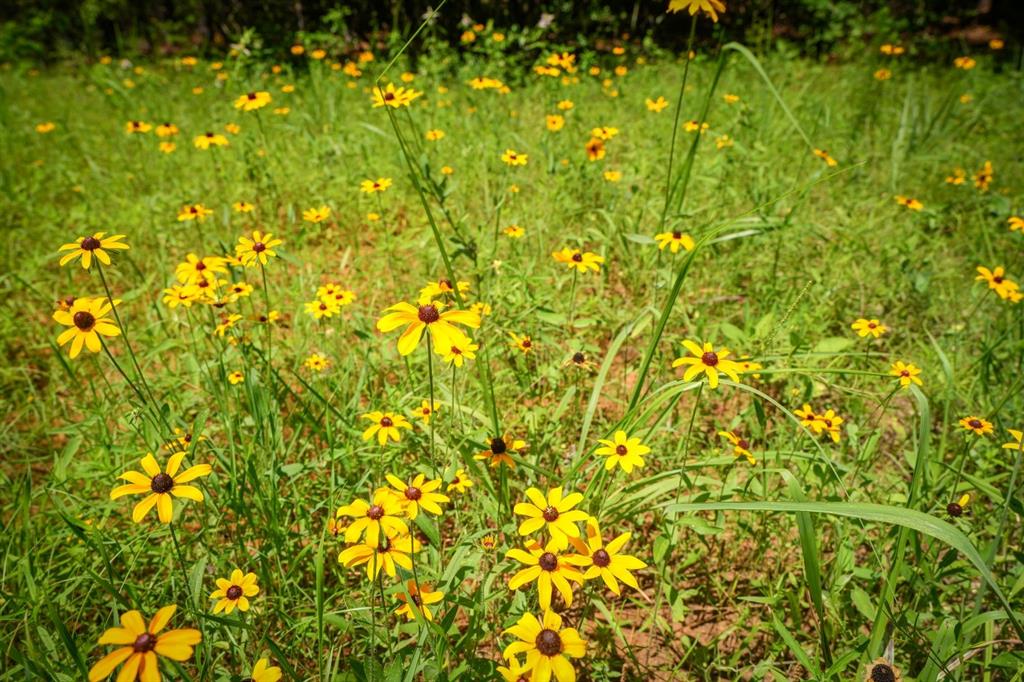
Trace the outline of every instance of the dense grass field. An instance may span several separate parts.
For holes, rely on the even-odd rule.
[[[1021,531],[1024,326],[1015,280],[1023,274],[1022,84],[1008,46],[930,59],[869,44],[856,62],[822,65],[775,50],[756,56],[737,44],[695,46],[692,59],[626,40],[571,48],[487,25],[449,46],[419,34],[416,64],[401,49],[406,38],[320,55],[314,42],[267,60],[246,56],[5,65],[0,74],[3,336],[1,679],[372,680],[1024,680]]]

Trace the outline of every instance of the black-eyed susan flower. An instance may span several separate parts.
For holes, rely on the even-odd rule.
[[[378,330],[385,333],[406,326],[398,341],[398,350],[401,355],[409,355],[416,349],[425,329],[429,334],[433,347],[439,349],[449,348],[455,343],[467,337],[455,324],[476,328],[480,326],[480,315],[469,310],[444,310],[444,303],[434,302],[421,305],[417,308],[406,302],[401,302],[385,309],[386,314],[377,321],[376,326]]]
[[[659,113],[670,105],[664,96],[659,96],[657,99],[645,98],[645,105],[648,111],[656,113]]]
[[[48,121],[37,124],[35,127],[36,132],[40,134],[46,134],[51,132],[56,129],[56,124],[52,122]]]
[[[971,499],[970,494],[964,493],[954,502],[950,502],[946,507],[947,514],[954,518],[958,518],[963,515]]]
[[[438,406],[436,402],[432,403],[428,400],[424,399],[420,405],[412,409],[413,416],[420,419],[424,425],[429,425],[430,421],[432,417],[438,409]]]
[[[691,251],[695,248],[695,243],[692,237],[680,231],[675,231],[659,233],[655,235],[655,240],[658,241],[660,251],[668,247],[673,254],[678,253],[681,248],[687,251]]]
[[[178,264],[175,269],[175,275],[178,281],[185,284],[196,284],[202,281],[216,279],[216,275],[228,273],[225,261],[222,257],[209,256],[201,258],[193,253],[188,253],[185,261]]]
[[[510,346],[524,354],[528,354],[536,350],[536,344],[530,335],[519,335],[513,332],[509,332],[511,339]]]
[[[207,150],[213,147],[222,147],[229,146],[229,141],[224,135],[209,131],[193,138],[193,144],[195,148],[202,150]]]
[[[526,442],[520,439],[515,439],[509,432],[503,435],[494,437],[489,440],[489,448],[474,455],[474,459],[488,461],[491,467],[496,467],[501,464],[514,468],[515,464],[511,457],[510,453],[514,453],[518,455],[522,449],[526,448]]]
[[[966,171],[962,168],[958,167],[953,169],[952,174],[945,177],[945,183],[953,185],[963,185],[966,179]]]
[[[384,88],[379,87],[375,87],[372,96],[373,108],[388,106],[394,108],[399,108],[404,106],[408,106],[417,98],[424,94],[411,88],[397,87],[392,83],[388,83]]]
[[[473,482],[463,469],[457,469],[453,477],[448,483],[446,487],[446,492],[453,492],[464,493],[475,484]]]
[[[816,433],[824,432],[830,437],[833,442],[838,443],[841,437],[840,427],[845,420],[830,408],[824,414],[816,415],[816,422],[821,426],[816,429]]]
[[[1024,431],[1012,429],[1008,429],[1008,432],[1013,440],[1010,442],[1006,443],[1001,446],[1003,449],[1020,450],[1024,450]]]
[[[528,542],[525,549],[513,548],[506,553],[506,557],[517,561],[526,566],[513,575],[509,582],[509,590],[516,590],[536,580],[538,589],[540,607],[546,610],[551,608],[552,587],[557,589],[565,605],[572,606],[573,590],[569,581],[583,584],[583,575],[578,567],[586,563],[586,559],[574,554],[561,554],[553,539],[545,548],[535,541]]]
[[[975,279],[977,281],[983,281],[987,282],[989,288],[993,290],[1001,299],[1014,301],[1019,299],[1019,284],[1007,276],[1005,270],[1002,266],[998,266],[990,270],[983,266],[978,266],[976,269],[979,274]]]
[[[315,300],[304,303],[304,310],[315,319],[329,318],[332,317],[340,312],[340,306],[337,301],[332,298],[318,298]]]
[[[237,322],[241,320],[244,316],[237,314],[230,314],[222,316],[221,321],[216,327],[215,332],[218,337],[223,337],[227,331],[233,328]]]
[[[397,597],[403,604],[395,611],[395,615],[404,615],[408,621],[416,620],[416,610],[428,621],[433,621],[434,617],[429,605],[440,603],[445,595],[440,591],[433,591],[429,584],[418,585],[415,580],[406,580],[406,591],[397,593]]]
[[[881,45],[879,49],[882,54],[889,56],[898,56],[905,53],[905,49],[903,46],[886,43],[886,44]]]
[[[439,141],[445,137],[445,131],[438,129],[432,129],[425,132],[425,139],[429,141]]]
[[[982,192],[987,192],[994,177],[994,172],[992,163],[986,160],[982,168],[975,172],[973,178],[975,187]]]
[[[233,104],[235,108],[246,112],[260,109],[271,103],[272,97],[270,93],[266,91],[251,91],[238,97]]]
[[[886,81],[892,79],[892,71],[887,68],[881,68],[876,70],[873,74],[874,78],[879,81]]]
[[[475,351],[479,349],[478,344],[473,343],[471,338],[465,337],[453,339],[450,346],[446,349],[444,348],[436,348],[435,352],[442,356],[446,363],[455,367],[462,367],[466,359],[476,359]]]
[[[487,551],[492,551],[496,548],[498,543],[497,538],[493,535],[488,534],[481,538],[480,543],[482,548]]]
[[[123,243],[124,235],[112,235],[108,237],[105,232],[97,232],[91,236],[81,237],[73,242],[62,245],[58,251],[71,251],[62,256],[59,262],[61,267],[77,258],[81,258],[81,266],[87,270],[91,266],[93,257],[105,265],[110,265],[111,261],[107,250],[126,250],[130,248],[128,244]]]
[[[589,161],[597,161],[603,159],[606,154],[605,142],[598,138],[591,138],[584,144],[584,149]]]
[[[382,193],[392,186],[393,182],[391,178],[380,177],[375,180],[371,179],[363,180],[360,185],[360,191],[370,194],[375,193]]]
[[[420,291],[418,301],[419,305],[426,305],[441,297],[454,295],[456,285],[460,294],[465,294],[469,292],[471,286],[468,281],[458,281],[454,287],[451,281],[446,278],[441,278],[436,281],[428,282]]]
[[[351,504],[340,506],[335,515],[337,517],[350,517],[354,520],[347,527],[345,533],[345,542],[352,543],[358,541],[365,531],[367,544],[377,546],[382,535],[396,535],[408,533],[408,528],[402,517],[404,511],[402,503],[387,488],[376,491],[371,502],[356,498]]]
[[[186,452],[176,452],[168,458],[166,469],[162,472],[155,457],[150,452],[139,461],[144,472],[128,471],[118,477],[129,483],[115,488],[110,492],[110,499],[117,499],[126,495],[149,494],[133,508],[132,518],[135,523],[140,523],[149,511],[156,506],[160,523],[170,523],[173,515],[173,506],[172,497],[203,501],[204,496],[198,488],[187,483],[212,472],[210,464],[197,464],[179,472],[182,462],[186,456]]]
[[[689,120],[684,123],[683,128],[685,132],[698,132],[703,135],[710,127],[707,122],[701,122],[694,120]]]
[[[1016,216],[1010,216],[1007,221],[1011,232],[1018,231],[1024,232],[1024,217]]]
[[[64,346],[70,342],[69,357],[73,359],[79,355],[83,346],[93,353],[99,353],[102,348],[101,336],[111,337],[120,335],[121,331],[114,321],[106,317],[118,301],[112,302],[103,297],[93,298],[81,297],[75,299],[67,310],[58,310],[53,313],[53,319],[60,324],[69,327],[57,337],[58,346]]]
[[[252,203],[245,201],[237,201],[232,204],[232,208],[235,212],[240,213],[249,213],[253,211],[255,207]]]
[[[525,228],[518,225],[509,225],[503,229],[503,233],[508,237],[514,239],[521,239],[525,234]]]
[[[989,421],[979,417],[971,415],[963,418],[959,420],[960,426],[966,430],[973,433],[978,436],[984,436],[994,431],[993,424]]]
[[[324,205],[323,206],[310,208],[303,211],[303,220],[309,222],[316,224],[327,220],[331,214],[331,210],[328,206]]]
[[[279,682],[282,676],[282,672],[280,668],[275,666],[270,666],[269,659],[265,658],[260,658],[252,669],[252,672],[245,682]]]
[[[271,233],[263,233],[257,230],[252,232],[252,239],[245,236],[239,237],[238,243],[235,248],[236,255],[246,267],[255,267],[259,265],[267,265],[269,259],[277,255],[273,249],[284,242],[280,239],[274,238]]]
[[[202,204],[186,204],[178,211],[177,220],[180,222],[191,221],[204,222],[207,217],[213,214],[213,211]]]
[[[859,318],[851,324],[851,328],[856,331],[859,337],[864,337],[871,336],[876,339],[888,332],[888,327],[880,322],[878,319],[871,319]]]
[[[158,147],[161,152],[167,154],[173,153],[177,149],[177,145],[173,142],[163,141],[159,143]]]
[[[497,672],[501,675],[504,682],[531,682],[531,669],[520,663],[518,656],[508,656],[506,661],[507,667],[503,666],[497,666]]]
[[[574,565],[588,568],[584,574],[584,580],[591,580],[600,577],[609,589],[616,595],[620,594],[619,580],[634,589],[639,589],[639,584],[631,572],[648,567],[646,563],[636,557],[621,552],[631,537],[631,533],[626,531],[605,544],[597,520],[589,516],[586,524],[586,541],[580,538],[571,538],[570,541],[579,553]]]
[[[899,383],[902,388],[909,388],[911,384],[915,384],[919,386],[923,385],[923,381],[920,379],[921,369],[912,364],[908,364],[901,361],[897,361],[890,368],[889,374],[898,378]]]
[[[513,658],[522,653],[526,653],[526,668],[531,671],[530,682],[546,682],[553,678],[558,682],[574,682],[576,678],[575,670],[567,657],[582,658],[586,652],[586,643],[574,628],[562,629],[562,617],[551,611],[545,611],[540,621],[530,613],[524,614],[515,625],[503,632],[519,639],[504,648],[503,657],[507,660]]]
[[[639,437],[630,437],[625,431],[619,430],[614,433],[612,440],[602,439],[597,441],[604,446],[596,450],[595,454],[605,456],[605,470],[611,470],[617,465],[621,467],[624,472],[631,473],[634,468],[642,468],[644,464],[643,456],[649,453],[652,449],[642,443]]]
[[[752,465],[756,464],[756,460],[749,448],[751,447],[750,442],[731,431],[719,431],[718,435],[726,439],[733,447],[733,453],[738,460],[741,457],[745,458]]]
[[[879,658],[868,665],[864,682],[901,682],[902,678],[900,670],[883,658]]]
[[[817,157],[821,159],[830,167],[834,167],[838,165],[838,161],[829,155],[827,151],[821,149],[813,148],[813,154]]]
[[[815,430],[817,433],[820,427],[817,423],[817,415],[808,403],[804,403],[802,407],[794,410],[794,414],[799,418],[801,426],[808,429]]]
[[[129,682],[136,680],[151,682],[160,680],[158,656],[181,662],[189,660],[193,654],[193,647],[201,642],[202,637],[200,631],[193,629],[178,629],[162,632],[178,608],[174,605],[162,607],[146,625],[140,612],[136,610],[127,611],[120,616],[121,627],[107,629],[99,640],[99,644],[114,644],[120,647],[105,656],[90,669],[88,677],[89,682],[98,682],[105,679],[120,665],[124,665],[117,679],[121,682]]]
[[[256,574],[251,572],[244,574],[240,569],[235,568],[228,579],[216,578],[217,589],[210,594],[210,599],[218,600],[213,609],[213,613],[217,614],[223,611],[227,614],[232,613],[235,608],[243,612],[247,611],[250,607],[249,598],[255,596],[259,591]]]
[[[954,65],[956,69],[967,70],[973,69],[976,65],[976,60],[968,56],[961,56],[954,59]]]
[[[578,249],[564,247],[563,249],[552,253],[552,258],[557,262],[565,264],[570,269],[574,269],[579,273],[584,274],[589,271],[597,272],[600,271],[600,267],[605,261],[604,257],[591,252],[584,252]]]
[[[724,347],[716,351],[711,343],[705,342],[702,346],[693,341],[685,340],[681,343],[691,355],[674,359],[672,367],[688,366],[684,373],[683,380],[689,382],[701,374],[707,375],[708,386],[713,389],[719,385],[719,374],[724,374],[734,382],[739,382],[740,365],[734,361],[729,359],[730,351]]]
[[[239,370],[234,370],[227,375],[227,378],[230,384],[235,385],[244,382],[245,378],[245,374]]]
[[[520,153],[512,149],[506,149],[501,156],[501,160],[506,164],[513,167],[516,166],[525,166],[528,162],[528,155],[526,154]]]
[[[374,411],[361,415],[362,419],[368,420],[373,423],[362,433],[363,440],[369,440],[376,435],[379,444],[383,446],[387,444],[389,439],[395,442],[399,442],[401,438],[399,428],[412,429],[412,426],[405,417],[397,413],[378,411]]]
[[[622,172],[617,170],[605,170],[602,175],[606,181],[611,182],[620,182],[623,176]]]
[[[172,137],[179,134],[179,129],[174,123],[165,122],[157,126],[155,131],[157,136],[161,138]]]
[[[593,137],[605,141],[613,139],[619,132],[618,128],[606,126],[592,128],[591,135]]]
[[[152,129],[152,125],[143,121],[131,120],[126,123],[125,130],[127,134],[143,134],[147,133]]]
[[[304,364],[305,367],[316,372],[322,372],[330,367],[331,361],[326,357],[318,353],[313,353],[305,359]]]
[[[924,209],[923,203],[916,199],[901,195],[895,195],[894,200],[900,205],[910,210],[919,212]]]
[[[408,534],[398,534],[398,535],[382,537],[380,545],[371,545],[367,543],[358,543],[347,548],[339,554],[339,563],[349,568],[360,565],[365,564],[367,578],[371,581],[375,579],[382,569],[390,577],[396,577],[396,565],[410,572],[412,571],[412,562],[411,555],[420,551],[421,547],[420,542]]]
[[[545,124],[548,131],[555,132],[561,131],[566,121],[562,115],[554,114],[545,116]]]
[[[517,515],[528,517],[517,527],[519,534],[525,536],[530,535],[542,529],[546,529],[557,549],[563,549],[568,546],[568,537],[579,537],[580,531],[576,523],[587,518],[586,512],[574,509],[583,499],[583,494],[576,492],[563,496],[563,488],[559,486],[549,490],[546,497],[541,491],[533,487],[528,488],[525,493],[529,502],[518,502],[512,510]]]
[[[389,473],[386,478],[392,489],[383,488],[388,492],[392,493],[404,510],[409,519],[415,519],[418,515],[421,508],[427,512],[436,515],[442,514],[443,510],[439,504],[450,502],[450,498],[436,491],[443,485],[441,479],[427,480],[425,475],[417,474],[411,482],[407,482]]]

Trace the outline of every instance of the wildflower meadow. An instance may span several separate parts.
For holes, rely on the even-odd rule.
[[[763,40],[731,23],[753,9],[724,0],[665,0],[654,11],[660,42],[617,15],[615,30],[589,36],[553,10],[514,24],[431,6],[413,22],[362,33],[282,26],[276,43],[244,30],[218,44],[136,53],[127,45],[55,59],[12,59],[0,66],[0,203],[3,209],[3,418],[0,680],[434,681],[715,680],[915,682],[1024,680],[1024,449],[1024,173],[1022,44],[994,29],[983,41],[904,27],[847,36],[840,58],[801,51],[799,40]]]

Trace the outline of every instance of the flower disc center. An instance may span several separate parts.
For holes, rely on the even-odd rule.
[[[707,366],[712,367],[716,366],[719,361],[718,355],[714,352],[708,351],[709,352],[704,352],[701,358],[702,363]]]
[[[153,635],[147,632],[140,635],[136,638],[132,646],[135,653],[145,653],[151,651],[155,648],[158,639]]]
[[[535,641],[536,647],[543,656],[552,657],[559,655],[562,650],[562,642],[560,636],[556,631],[549,629],[543,629],[538,635]]]
[[[85,237],[80,244],[80,247],[84,250],[92,251],[100,248],[101,244],[100,240],[90,236],[91,237]]]
[[[543,517],[548,523],[556,521],[559,517],[559,513],[557,509],[552,506],[547,506],[543,511]]]
[[[378,505],[373,505],[367,509],[367,517],[373,520],[378,520],[384,516],[384,510],[382,506]]]
[[[159,473],[151,479],[151,489],[154,493],[163,494],[168,493],[174,486],[174,482],[171,476],[165,473]]]
[[[418,319],[425,324],[429,324],[438,321],[440,318],[440,314],[436,306],[432,304],[419,306],[418,313]]]
[[[604,548],[596,550],[593,554],[592,558],[594,565],[600,567],[606,567],[611,563],[611,558],[608,552]]]
[[[89,331],[94,327],[96,320],[92,314],[86,311],[79,311],[74,314],[73,319],[74,325],[79,329],[83,331]]]
[[[546,571],[554,571],[557,567],[558,563],[557,558],[552,552],[546,552],[540,556],[538,562],[541,568]]]
[[[243,591],[241,587],[237,585],[231,585],[226,591],[226,597],[231,600],[237,600],[243,595]]]

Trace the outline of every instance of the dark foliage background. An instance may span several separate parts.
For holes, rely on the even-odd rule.
[[[330,35],[338,47],[357,47],[361,42],[378,43],[390,32],[404,34],[414,28],[437,1],[383,2],[379,0],[298,0],[256,2],[237,0],[1,0],[0,5],[0,59],[53,60],[77,53],[131,55],[220,54],[249,29],[249,38],[268,50],[278,50],[304,39],[312,41]],[[1020,0],[894,0],[887,2],[863,0],[725,0],[728,8],[720,24],[730,36],[761,47],[775,41],[787,41],[809,55],[835,57],[873,37],[892,40],[912,34],[927,44],[982,43],[997,35],[1019,44],[1024,24],[1024,3]],[[684,17],[666,15],[667,1],[635,0],[449,0],[437,21],[440,34],[457,41],[461,25],[468,21],[508,28],[549,23],[548,38],[568,44],[589,44],[612,37],[649,38],[666,47],[679,46],[688,23]],[[701,22],[702,30],[710,30],[710,22]]]

